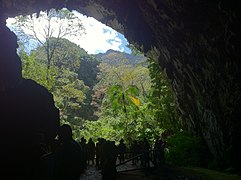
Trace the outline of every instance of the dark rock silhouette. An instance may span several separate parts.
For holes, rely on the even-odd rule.
[[[10,179],[15,179],[15,178],[28,180],[29,179],[34,179],[33,175],[35,164],[42,154],[35,148],[39,147],[38,138],[40,135],[46,145],[50,145],[56,135],[59,124],[59,110],[54,106],[53,96],[42,86],[31,80],[23,79],[21,73],[21,62],[16,52],[17,44],[17,39],[14,33],[12,33],[4,24],[0,30],[0,78],[0,140],[1,146],[0,151],[1,167],[1,177],[5,175]],[[1,25],[5,23],[2,17],[0,21]]]

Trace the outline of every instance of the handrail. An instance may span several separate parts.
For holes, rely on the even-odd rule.
[[[136,158],[140,157],[144,155],[144,153],[142,153],[137,155],[133,157],[132,157],[125,161],[116,165],[116,167],[117,167],[126,163],[133,160],[134,159],[138,159]],[[155,151],[157,150],[150,150],[149,149],[148,154],[151,152]],[[128,154],[131,152],[126,152],[128,153],[124,153],[124,154]],[[152,162],[150,158],[149,160]]]
[[[138,154],[138,155],[131,158],[123,162],[116,165],[116,167],[117,167],[126,163],[133,160],[134,159],[135,159],[144,155],[143,152],[142,154]]]

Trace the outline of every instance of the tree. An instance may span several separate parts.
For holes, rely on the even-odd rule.
[[[84,103],[85,97],[86,99],[86,94],[89,89],[84,83],[83,81],[78,79],[78,74],[68,70],[69,69],[62,69],[59,73],[58,78],[57,76],[56,82],[55,89],[53,93],[54,94],[54,98],[56,105],[60,110],[60,117],[63,122],[67,122],[74,125],[78,126],[82,126],[83,120],[82,115],[79,110]]]
[[[60,118],[62,123],[67,123],[71,124],[77,128],[75,129],[79,129],[83,123],[82,113],[78,110],[83,106],[86,94],[89,89],[84,83],[83,81],[78,79],[78,74],[69,70],[68,68],[59,68],[55,66],[51,66],[49,70],[49,80],[47,84],[46,75],[46,64],[40,62],[36,60],[36,51],[32,52],[29,56],[25,51],[20,50],[19,54],[22,61],[23,69],[22,71],[24,79],[25,78],[34,80],[46,88],[53,94],[55,102],[56,107],[60,110]]]
[[[52,45],[55,45],[55,48],[51,62],[51,66],[54,66],[59,69],[68,69],[73,72],[78,73],[80,66],[81,60],[85,54],[86,53],[84,49],[80,48],[79,46],[72,42],[67,39],[61,38],[57,38],[53,37],[49,39],[50,49],[53,49]],[[48,60],[47,61],[45,46],[48,44],[45,41],[44,46],[40,46],[36,48],[33,52],[35,52],[36,56],[36,61],[43,64],[47,64]]]
[[[49,71],[54,54],[57,47],[60,39],[68,36],[68,37],[72,36],[77,37],[84,33],[84,28],[82,24],[80,19],[67,9],[56,10],[51,8],[48,12],[46,11],[26,16],[17,16],[15,19],[15,23],[17,34],[22,35],[26,38],[27,33],[27,38],[36,41],[43,46],[46,52],[47,64],[47,69],[46,78],[48,82],[49,76]],[[51,41],[52,37],[56,37],[56,41]]]
[[[45,87],[51,92],[53,92],[55,87],[56,80],[57,74],[58,76],[58,71],[56,67],[51,67],[49,73],[49,79],[47,83],[46,76],[46,65],[38,62],[36,60],[36,53],[32,53],[29,55],[25,52],[22,50],[20,50],[19,53],[22,63],[22,74],[24,78],[34,80]]]
[[[99,67],[100,71],[98,75],[99,81],[95,87],[95,96],[98,96],[97,100],[102,99],[98,102],[100,107],[99,116],[99,123],[92,122],[87,122],[86,127],[90,129],[82,132],[88,134],[87,131],[91,131],[97,128],[104,138],[105,137],[110,134],[116,139],[114,140],[119,140],[119,138],[123,138],[127,141],[146,135],[148,132],[151,136],[152,129],[156,129],[156,124],[153,123],[143,115],[145,114],[142,110],[149,93],[151,86],[151,81],[147,67],[143,66],[143,64],[131,63],[128,59],[124,59],[121,54],[118,58],[117,53],[109,53],[108,57],[104,61],[100,63]]]
[[[86,94],[86,98],[84,101],[84,103],[80,110],[81,113],[84,119],[92,120],[96,120],[98,118],[94,113],[94,107],[92,103],[92,95],[94,94],[94,90],[93,89],[97,82],[97,74],[99,71],[98,67],[97,67],[99,63],[93,55],[88,55],[87,53],[81,55],[80,67],[78,71],[78,78],[84,82],[89,88],[89,90]]]
[[[124,97],[125,101],[119,99],[118,103],[122,102],[122,108],[120,109],[123,109],[125,105],[125,102],[129,99],[131,94],[127,95],[126,92],[130,93],[131,88],[132,89],[138,89],[138,95],[140,99],[140,100],[144,98],[147,94],[147,93],[150,89],[151,85],[151,81],[148,70],[147,68],[142,66],[143,65],[138,65],[134,66],[128,63],[128,60],[124,59],[119,59],[119,63],[118,61],[107,63],[100,63],[99,67],[100,71],[97,78],[99,79],[99,81],[94,88],[95,92],[94,99],[95,97],[97,113],[101,106],[102,100],[105,94],[111,97],[111,93],[106,93],[111,89],[115,90],[116,96],[120,94],[123,99]],[[132,98],[133,102],[136,96],[135,94]],[[112,105],[115,101],[111,101]],[[123,93],[123,97],[122,96]]]
[[[87,121],[81,134],[88,137],[93,136],[96,138],[99,137],[109,138],[113,140],[120,140],[120,138],[124,138],[128,142],[134,139],[141,139],[145,137],[152,141],[156,140],[166,129],[171,130],[179,130],[180,126],[179,122],[180,119],[178,115],[173,94],[164,73],[160,67],[155,61],[155,57],[151,53],[148,61],[149,66],[147,68],[145,63],[131,65],[124,59],[119,59],[118,62],[116,55],[114,61],[109,60],[99,64],[100,72],[98,76],[100,80],[96,87],[96,97],[97,95],[102,98],[100,102],[101,106],[99,116],[99,120],[95,122],[91,122]]]

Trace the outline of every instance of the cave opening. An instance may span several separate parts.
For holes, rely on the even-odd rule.
[[[72,126],[75,138],[79,140],[84,135],[87,139],[91,138],[95,141],[102,136],[108,139],[119,141],[122,137],[130,143],[134,139],[139,139],[147,136],[152,143],[167,127],[178,131],[180,120],[176,111],[175,102],[171,91],[170,85],[161,69],[156,68],[158,55],[155,51],[149,51],[149,58],[147,58],[138,49],[131,45],[133,52],[126,46],[127,42],[123,35],[104,25],[90,17],[86,17],[74,10],[70,12],[67,8],[59,10],[52,9],[26,16],[21,15],[17,17],[7,19],[7,26],[18,36],[19,42],[18,54],[22,62],[22,74],[24,78],[33,80],[48,89],[54,96],[55,104],[60,111],[60,118],[62,124],[66,123]],[[156,98],[160,100],[159,114],[150,114],[150,110],[144,108],[148,103],[152,103],[157,108],[157,100],[153,101],[152,99]],[[113,94],[122,93],[125,99],[124,104],[111,104],[109,98],[120,98]],[[125,119],[126,123],[130,125],[128,131],[118,134],[116,127],[123,128],[123,123],[121,119]],[[137,111],[132,108],[144,109],[142,113],[146,115],[142,118],[138,115]],[[115,106],[117,113],[110,115],[104,115]],[[152,118],[153,122],[141,122],[143,118],[145,119]],[[115,117],[117,126],[110,122],[108,127],[103,126],[109,122],[114,121]],[[160,91],[164,95],[156,95],[159,87]],[[91,122],[98,119],[102,119],[99,122]],[[123,109],[125,116],[118,109]],[[163,121],[157,116],[164,116]],[[140,128],[133,128],[139,123]],[[102,103],[104,108],[106,112],[102,111]],[[110,128],[107,132],[101,130]],[[152,70],[152,77],[150,77],[150,70]],[[98,123],[104,127],[97,127]],[[99,133],[94,134],[93,129]],[[111,88],[114,92],[110,95]],[[127,123],[127,118],[132,121]],[[130,114],[136,113],[135,117]],[[121,93],[120,91],[117,87],[121,87]],[[161,105],[166,107],[161,109]],[[122,101],[121,98],[116,101]]]
[[[41,12],[40,13],[25,17],[21,15],[12,19],[7,19],[7,26],[15,32],[19,39],[18,55],[22,63],[22,74],[24,79],[32,79],[47,89],[54,97],[55,104],[59,111],[61,124],[70,124],[73,130],[73,135],[75,140],[80,141],[82,136],[83,137],[97,141],[99,137],[118,142],[122,138],[130,145],[132,141],[146,138],[153,144],[161,135],[165,129],[173,127],[177,130],[180,126],[174,123],[179,121],[179,118],[175,111],[176,109],[174,99],[167,80],[161,69],[156,69],[158,53],[149,51],[149,61],[136,47],[131,48],[137,54],[122,53],[112,50],[97,55],[103,63],[97,62],[93,54],[91,55],[71,41],[61,37],[61,32],[57,33],[60,37],[51,36],[56,28],[56,25],[52,28],[51,20],[47,19],[47,23],[38,21],[38,17],[46,18],[47,13]],[[88,111],[94,111],[89,109],[93,103],[100,107],[104,100],[105,107],[105,111],[98,121],[93,122],[94,118],[92,114],[86,115]],[[113,79],[97,86],[95,83],[97,76],[97,71],[102,71],[102,79]],[[157,114],[152,114],[152,110],[162,107],[158,113],[164,117],[162,122]],[[148,107],[148,103],[152,103],[152,107],[157,105],[157,99],[163,102],[160,106],[154,108]],[[110,108],[111,99],[115,102],[113,111],[117,111],[112,114]],[[87,102],[90,104],[85,104],[84,93],[90,96]],[[152,66],[152,78],[149,74],[148,66]],[[92,96],[95,96],[96,100],[101,102],[91,102]],[[115,47],[112,39],[105,40]],[[41,33],[39,25],[46,28]],[[91,76],[94,76],[95,80],[86,79]],[[151,86],[151,77],[155,82]],[[163,95],[157,95],[159,89]],[[107,98],[103,97],[113,91]],[[57,10],[49,10],[55,14]],[[123,100],[123,105],[117,103]],[[106,26],[103,31],[108,32]],[[87,119],[83,119],[83,112]],[[79,40],[74,32],[75,39]],[[16,29],[23,27],[29,30],[23,29]],[[126,52],[130,52],[130,50],[126,48]],[[81,63],[75,62],[81,59]],[[67,9],[62,9],[66,13]],[[52,59],[47,59],[52,55]],[[71,30],[74,27],[69,26]],[[95,39],[99,38],[96,35]],[[78,103],[78,98],[81,98]],[[27,20],[28,23],[24,24]],[[40,37],[41,35],[46,37]],[[153,88],[151,93],[151,87]],[[120,98],[115,100],[114,98]]]
[[[98,19],[109,24],[125,33],[129,40],[143,46],[144,52],[147,53],[150,49],[155,51],[159,63],[170,80],[172,88],[175,93],[179,108],[184,118],[183,123],[187,129],[202,136],[214,158],[216,166],[223,170],[233,168],[240,171],[240,157],[238,153],[240,150],[239,140],[241,136],[240,130],[240,84],[239,77],[240,61],[238,60],[240,56],[240,48],[239,44],[240,36],[240,30],[238,23],[240,20],[240,4],[237,0],[229,3],[222,1],[218,2],[194,1],[196,2],[186,1],[177,2],[169,1],[137,1],[127,2],[115,1],[111,2],[107,1],[65,1],[65,3],[52,1],[48,1],[40,3],[36,1],[25,0],[18,4],[13,1],[2,0],[1,3],[1,13],[8,14],[12,17],[18,14],[27,14],[33,12],[38,12],[42,9],[48,9],[55,6],[58,9],[67,4],[70,8],[75,9],[79,8],[85,14],[91,14]]]

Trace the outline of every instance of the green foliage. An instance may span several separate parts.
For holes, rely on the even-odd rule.
[[[45,52],[44,54],[47,60],[46,79],[49,83],[49,76],[50,67],[52,66],[54,57],[57,53],[56,52],[56,47],[60,48],[59,49],[59,53],[62,52],[58,41],[67,36],[71,36],[78,37],[84,33],[84,28],[82,24],[80,19],[71,12],[65,8],[59,10],[51,9],[48,11],[38,13],[40,14],[35,13],[31,15],[25,16],[19,16],[15,17],[15,21],[14,26],[15,26],[15,30],[20,37],[20,39],[26,38],[27,41],[32,40],[39,43],[43,48]],[[56,63],[61,62],[58,57],[55,57]],[[36,25],[41,23],[41,26]],[[63,55],[61,55],[62,59],[63,61]],[[73,68],[74,66],[76,64],[73,64]],[[55,37],[54,39],[53,41],[53,37]]]
[[[99,63],[95,57],[96,56],[92,55],[87,54],[84,50],[84,53],[81,53],[81,56],[80,67],[78,70],[78,79],[83,80],[85,84],[85,85],[89,87],[89,89],[86,94],[86,99],[85,97],[84,103],[80,110],[79,110],[82,115],[83,118],[86,119],[91,120],[95,120],[98,118],[94,113],[94,108],[92,102],[92,96],[94,92],[94,90],[93,89],[97,82],[97,75],[99,71],[98,67]]]
[[[83,136],[88,139],[88,138],[92,137],[94,141],[97,141],[97,137],[102,137],[111,140],[119,141],[121,136],[122,138],[124,134],[124,133],[121,127],[119,126],[121,122],[121,117],[113,118],[115,117],[109,116],[103,116],[105,117],[101,118],[97,121],[86,121],[80,134],[82,136]]]
[[[57,68],[60,75],[64,69],[68,70],[69,72],[73,72],[75,75],[75,79],[78,78],[78,79],[83,81],[85,85],[89,87],[88,91],[85,92],[85,97],[79,110],[80,117],[86,119],[94,119],[93,113],[93,108],[91,105],[92,99],[93,87],[97,81],[97,77],[98,67],[97,69],[98,62],[93,55],[87,55],[87,52],[75,44],[66,39],[61,39],[51,38],[49,41],[51,50],[53,44],[55,47],[54,55],[52,60],[51,67]],[[42,45],[33,51],[36,55],[36,59],[38,63],[39,62],[43,64],[47,64],[46,53],[45,49]],[[76,76],[77,73],[77,77]]]
[[[32,53],[32,54],[28,56],[26,52],[22,51],[19,54],[20,57],[22,61],[22,73],[24,78],[28,79],[32,79],[34,80],[45,87],[51,92],[53,92],[54,86],[55,88],[56,79],[55,79],[58,74],[58,71],[56,67],[52,67],[50,68],[49,79],[47,83],[46,76],[46,65],[39,63],[35,60],[36,56],[35,53]]]
[[[122,56],[118,57],[115,53],[113,61],[98,63],[94,57],[89,55],[82,49],[65,39],[57,39],[52,37],[45,43],[29,55],[23,52],[20,53],[23,63],[23,73],[24,77],[33,79],[46,87],[49,91],[53,93],[56,105],[60,110],[61,122],[71,124],[76,138],[83,136],[87,138],[92,137],[95,141],[99,136],[108,139],[118,141],[123,137],[127,143],[135,139],[147,138],[153,142],[166,129],[179,129],[179,118],[177,113],[173,96],[167,80],[159,66],[154,60],[157,57],[153,57],[148,60],[149,65],[148,69],[144,63],[138,64],[131,64]],[[98,109],[97,114],[99,118],[97,121],[85,121],[85,119],[90,118],[94,119],[91,114],[93,111],[91,95],[94,90],[95,92],[94,98]],[[46,53],[45,46],[48,46],[52,52],[52,59],[50,65]],[[49,71],[46,72],[49,64]],[[113,55],[109,54],[108,58]],[[44,78],[48,75],[48,79]]]
[[[79,109],[80,109],[86,96],[86,92],[88,91],[88,87],[86,86],[85,85],[83,81],[78,79],[78,75],[75,73],[66,69],[64,69],[60,71],[61,75],[57,78],[56,82],[55,91],[53,92],[56,105],[60,110],[60,116],[62,120],[62,121],[66,122],[66,121],[70,123],[70,124],[77,125],[81,126],[82,122],[81,114],[79,113]]]
[[[111,116],[101,116],[99,120],[97,121],[86,121],[83,126],[83,128],[80,133],[80,136],[83,136],[87,138],[87,139],[91,137],[96,141],[98,137],[102,137],[107,139],[116,141],[118,142],[122,138],[128,143],[132,140],[139,140],[144,138],[145,137],[154,142],[155,138],[158,137],[163,130],[154,122],[147,119],[142,118],[136,119],[131,118],[127,119],[123,114],[115,117]]]
[[[107,109],[110,108],[113,110],[113,115],[118,115],[123,113],[127,116],[132,110],[136,111],[140,105],[142,101],[144,101],[145,97],[151,86],[151,82],[149,77],[149,73],[147,68],[142,66],[133,66],[127,63],[125,59],[120,58],[119,64],[113,63],[115,64],[109,63],[100,63],[99,68],[100,68],[100,72],[98,76],[99,82],[94,88],[97,92],[100,91],[102,92],[98,94],[106,94],[103,100],[102,109],[105,109],[101,112],[106,112]]]
[[[95,57],[96,56],[90,55],[85,52],[81,54],[80,68],[78,70],[78,77],[79,79],[84,81],[85,85],[89,86],[89,90],[86,94],[86,98],[84,101],[84,103],[80,110],[81,114],[84,119],[95,120],[98,118],[94,113],[94,108],[92,102],[92,96],[94,92],[94,90],[93,89],[97,82],[97,75],[99,71],[98,67],[99,63]]]
[[[166,129],[171,129],[175,131],[178,131],[181,127],[181,123],[180,125],[181,120],[179,115],[172,90],[166,76],[165,76],[164,72],[156,60],[158,59],[158,54],[156,54],[154,50],[149,54],[149,58],[148,60],[149,64],[148,68],[150,72],[151,82],[152,80],[152,86],[149,101],[150,99],[149,108],[152,114],[153,118],[160,122],[162,127]]]
[[[64,68],[77,73],[80,67],[80,57],[86,56],[85,51],[74,43],[73,43],[66,39],[59,38],[59,39],[53,37],[48,40],[49,45],[49,50],[54,52],[53,53],[52,58],[51,65],[59,69],[63,69]],[[34,50],[34,51],[36,55],[36,60],[41,63],[46,65],[48,60],[46,54],[46,50],[44,46],[39,46],[38,48]],[[46,43],[43,44],[46,45]]]
[[[85,52],[86,53],[81,53],[80,58],[81,56],[80,67],[78,70],[78,78],[84,81],[86,85],[90,87],[92,90],[95,85],[96,85],[97,81],[97,74],[99,73],[99,69],[98,67],[99,63],[95,57],[91,55],[89,55]]]
[[[75,131],[79,130],[83,123],[82,115],[79,110],[83,104],[86,97],[86,94],[89,89],[84,83],[83,81],[78,79],[78,74],[72,71],[66,66],[57,67],[56,65],[51,66],[48,73],[49,73],[48,80],[46,78],[46,61],[42,60],[36,60],[36,54],[38,54],[38,50],[35,51],[28,55],[23,51],[21,50],[19,53],[23,66],[23,77],[35,80],[37,82],[47,88],[54,96],[55,104],[60,109],[60,114],[61,122],[70,124],[75,127]]]
[[[167,122],[170,121],[170,116],[166,110],[171,106],[175,106],[174,100],[171,93],[167,82],[161,74],[161,69],[152,73],[156,73],[160,75],[158,81],[162,82],[156,86],[155,82],[150,77],[148,68],[141,64],[136,65],[134,66],[129,64],[126,60],[119,56],[119,62],[118,64],[115,55],[114,64],[112,61],[99,64],[100,72],[98,75],[99,81],[95,88],[97,96],[99,95],[101,104],[101,111],[99,114],[100,119],[96,122],[86,122],[81,133],[87,137],[92,136],[95,138],[100,137],[114,138],[117,142],[120,138],[124,138],[128,142],[134,139],[141,139],[146,137],[153,142],[164,131],[163,127],[167,128],[169,126],[163,126],[163,122]],[[158,93],[157,91],[158,87],[162,89]],[[176,112],[171,112],[174,108],[169,111],[174,114]],[[152,97],[149,95],[155,95]]]
[[[138,106],[131,100],[131,96],[132,98],[138,96],[139,92],[138,88],[135,86],[131,86],[126,89],[125,89],[120,85],[115,85],[111,87],[110,87],[107,93],[107,94],[109,97],[109,103],[110,103],[112,108],[115,115],[117,114],[122,110],[125,114],[127,117],[128,115],[127,108],[128,110],[129,111],[134,106]],[[135,99],[136,99],[139,101],[136,97]]]
[[[166,153],[166,158],[169,163],[182,166],[194,166],[199,167],[197,166],[202,166],[203,159],[205,151],[205,147],[204,147],[202,139],[200,137],[192,136],[192,135],[185,132],[181,132],[172,136],[167,139],[168,151],[168,153]]]

